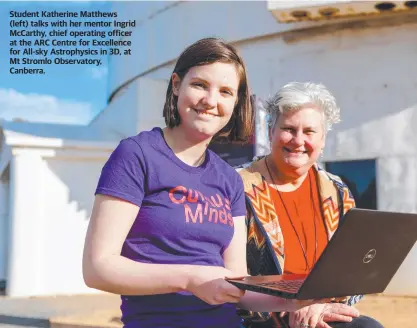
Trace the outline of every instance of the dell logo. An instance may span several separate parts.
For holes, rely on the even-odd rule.
[[[374,249],[372,249],[368,251],[365,255],[363,259],[363,263],[367,264],[368,263],[372,261],[376,255],[376,250]]]

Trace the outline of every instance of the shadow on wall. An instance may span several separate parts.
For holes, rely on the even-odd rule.
[[[39,229],[44,237],[38,240],[42,255],[38,266],[42,267],[42,279],[43,287],[42,294],[60,294],[91,293],[92,291],[85,286],[82,275],[82,257],[86,233],[93,205],[95,188],[103,163],[97,160],[85,159],[72,159],[59,157],[45,159],[45,164],[42,180],[44,184],[41,195],[43,200],[42,209],[43,216],[39,224]]]
[[[336,127],[334,131],[330,131],[326,140],[325,156],[332,159],[345,159],[372,158],[392,156],[415,156],[417,153],[417,132],[415,128],[417,125],[417,104],[415,104],[407,109],[397,110],[395,114],[387,115],[380,115],[369,122],[362,121],[358,122],[356,126],[346,130]],[[344,120],[346,116],[342,116]]]
[[[54,207],[56,211],[63,213],[82,215],[86,221],[90,218],[94,200],[94,193],[104,161],[78,160],[51,159],[46,161],[49,169],[49,173],[46,181],[48,188],[46,199],[54,199],[56,203],[47,206]]]

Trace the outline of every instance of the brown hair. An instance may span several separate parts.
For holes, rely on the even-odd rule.
[[[175,73],[182,79],[192,67],[212,64],[218,62],[234,64],[238,72],[240,79],[236,104],[230,120],[224,128],[213,137],[216,141],[246,143],[252,135],[253,131],[253,112],[247,80],[246,69],[243,61],[233,46],[217,38],[205,38],[196,42],[184,50],[178,59],[172,74]],[[177,107],[178,97],[173,94],[172,78],[171,77],[167,90],[165,103],[163,113],[166,125],[171,128],[178,126],[180,123],[180,118]]]

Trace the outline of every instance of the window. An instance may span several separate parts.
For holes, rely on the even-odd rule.
[[[356,202],[356,206],[359,208],[372,209],[377,209],[376,173],[376,162],[373,158],[369,160],[360,160],[344,161],[326,162],[325,165],[326,170],[331,173],[339,176],[347,185],[351,191]]]

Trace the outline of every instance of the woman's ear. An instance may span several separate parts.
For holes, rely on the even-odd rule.
[[[179,91],[181,83],[181,80],[177,73],[173,73],[172,76],[172,91],[175,96],[177,96],[179,95]]]

